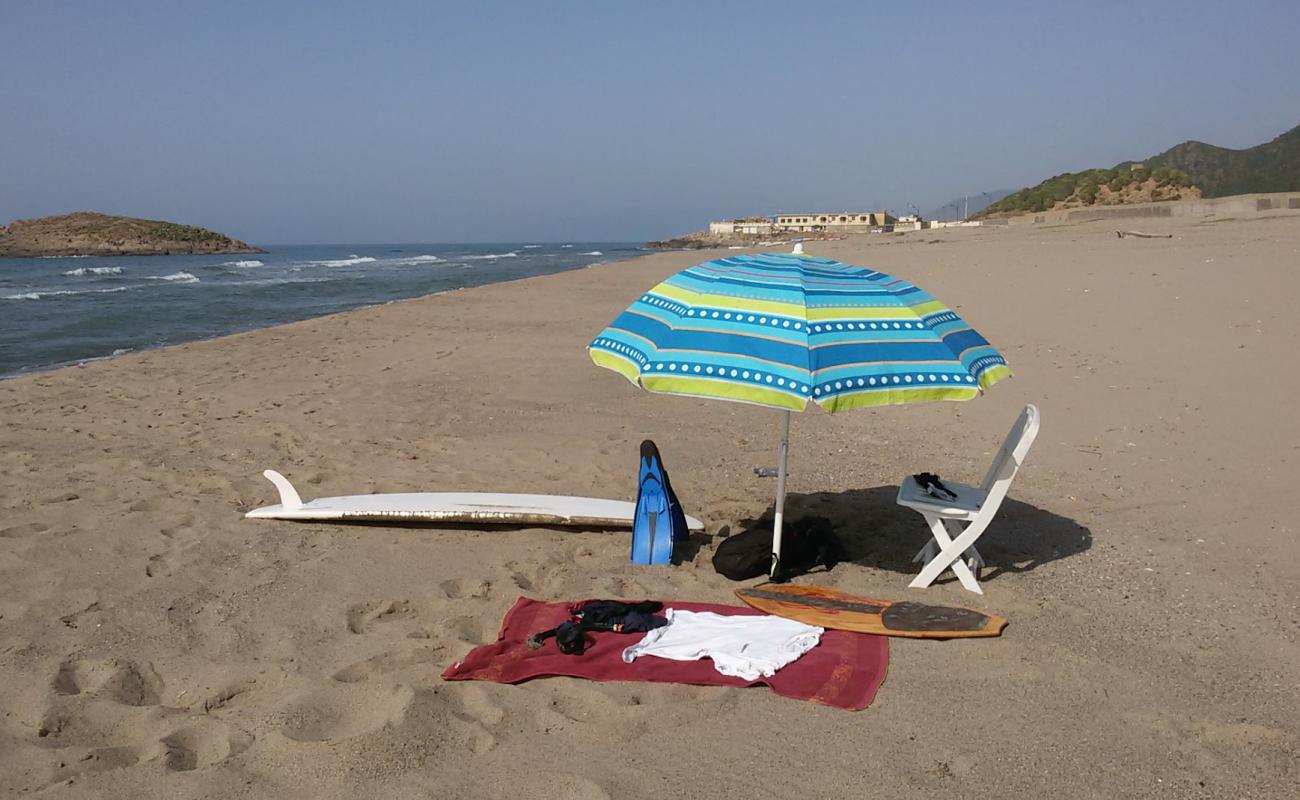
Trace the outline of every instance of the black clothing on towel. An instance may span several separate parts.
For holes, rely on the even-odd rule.
[[[662,603],[654,601],[644,601],[636,603],[608,600],[592,600],[570,609],[571,619],[552,629],[529,636],[528,643],[530,649],[539,649],[547,638],[555,637],[560,651],[572,655],[580,655],[585,652],[587,632],[643,633],[667,624],[667,618],[655,614],[663,609]]]

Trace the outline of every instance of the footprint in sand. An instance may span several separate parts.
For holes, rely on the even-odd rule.
[[[485,687],[473,684],[467,684],[459,687],[456,694],[462,708],[461,712],[456,713],[457,717],[467,722],[474,722],[487,726],[494,726],[500,723],[505,717],[505,712],[491,697],[488,691]]]
[[[480,579],[474,580],[459,578],[441,582],[439,586],[448,599],[458,599],[467,598],[480,599],[484,598],[489,594],[492,585],[490,581]]]
[[[323,686],[303,692],[285,705],[278,714],[280,731],[287,739],[303,742],[332,742],[374,732],[390,725],[400,725],[414,697],[413,691],[409,686],[381,687],[362,684],[349,684],[345,686]]]
[[[70,781],[83,776],[132,766],[140,761],[140,753],[135,747],[105,747],[90,749],[78,758],[63,761],[55,771],[47,785],[53,785]]]
[[[645,734],[648,729],[649,709],[643,706],[638,695],[632,694],[630,700],[614,697],[601,687],[577,684],[564,691],[557,690],[549,695],[549,703],[538,716],[538,722],[544,727],[554,724],[556,714],[571,722],[584,725],[591,722],[617,720],[617,724],[612,727],[614,737],[624,741],[634,740]],[[602,737],[611,735],[603,728],[600,733]]]
[[[532,593],[547,592],[552,588],[552,574],[563,560],[553,556],[545,562],[540,564],[522,564],[512,561],[505,564],[505,569],[510,571],[511,579],[517,588],[523,591]]]
[[[115,660],[95,660],[77,659],[63,662],[53,680],[52,687],[57,695],[73,695],[90,692],[119,704],[138,707],[158,704],[164,683],[149,663],[122,662]]]
[[[199,720],[164,737],[160,741],[165,748],[164,761],[166,768],[172,771],[189,771],[219,763],[246,750],[254,740],[251,735],[214,720]]]
[[[251,692],[256,688],[257,681],[254,677],[231,684],[205,699],[202,704],[202,708],[205,713],[209,713],[217,711],[235,703],[241,697]]]
[[[75,765],[71,759],[59,768],[72,770],[69,775],[114,768],[139,759],[140,752],[124,747],[135,742],[121,742],[122,732],[134,729],[141,719],[153,712],[160,699],[163,681],[149,664],[111,660],[69,659],[62,664],[51,681],[51,703],[36,727],[37,744],[53,749],[90,748]]]
[[[348,608],[346,616],[348,631],[359,635],[370,630],[377,624],[413,617],[414,613],[409,600],[399,601],[377,601],[355,604]]]
[[[486,623],[476,617],[462,616],[445,621],[442,626],[446,634],[462,642],[475,645],[496,641],[498,633]]]
[[[454,686],[441,686],[418,692],[405,718],[405,723],[413,730],[440,730],[449,733],[447,739],[475,754],[485,753],[496,747],[499,738],[489,729],[505,719],[505,711],[491,699],[490,693],[481,686],[469,684],[458,684]],[[438,796],[450,797],[475,796],[443,791]]]
[[[385,675],[413,665],[432,662],[437,652],[443,648],[439,645],[431,645],[400,652],[384,653],[350,665],[339,670],[332,675],[333,680],[343,683],[355,683],[367,680],[373,677]]]
[[[29,523],[7,527],[0,529],[0,538],[23,538],[40,534],[50,530],[50,526],[46,524],[38,522]]]
[[[145,572],[147,577],[161,577],[169,574],[175,569],[175,562],[169,553],[161,553],[150,556],[145,567]]]

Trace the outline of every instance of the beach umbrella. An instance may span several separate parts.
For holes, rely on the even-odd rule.
[[[794,254],[737,254],[699,264],[675,274],[640,296],[587,346],[595,364],[616,371],[647,391],[748,403],[783,410],[774,523],[772,575],[779,568],[791,411],[805,411],[810,401],[828,412],[915,402],[971,399],[1011,373],[1003,357],[958,315],[918,287],[875,270],[802,254],[798,245]]]

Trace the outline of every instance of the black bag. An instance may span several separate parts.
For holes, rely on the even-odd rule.
[[[842,546],[829,521],[822,517],[805,517],[793,522],[783,529],[782,560],[778,574],[771,577],[774,582],[782,582],[808,571],[821,564],[829,570],[844,558]],[[748,580],[767,575],[771,567],[773,534],[772,523],[765,521],[727,538],[717,546],[712,562],[717,572],[734,581]]]

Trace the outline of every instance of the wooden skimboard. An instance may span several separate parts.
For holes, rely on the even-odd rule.
[[[750,606],[765,612],[823,628],[911,638],[957,638],[998,636],[1007,622],[1006,618],[960,607],[930,605],[909,601],[886,601],[863,598],[820,586],[785,584],[771,584],[758,587],[737,589],[736,595]]]
[[[290,482],[278,472],[267,469],[263,474],[275,485],[280,495],[281,504],[254,509],[246,513],[247,518],[309,521],[433,522],[607,528],[632,528],[636,505],[631,502],[594,498],[546,495],[482,493],[388,493],[320,498],[304,502]],[[703,531],[703,522],[687,516],[688,528],[693,531]]]

